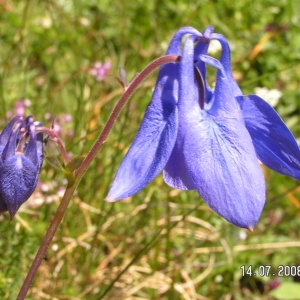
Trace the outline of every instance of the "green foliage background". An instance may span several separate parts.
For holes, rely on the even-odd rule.
[[[279,288],[271,290],[276,276],[242,276],[241,266],[253,266],[253,272],[258,272],[260,266],[270,265],[275,272],[279,265],[299,265],[300,191],[299,182],[264,168],[268,188],[266,205],[261,218],[253,233],[234,227],[211,211],[195,191],[175,191],[164,184],[161,175],[134,197],[115,204],[103,203],[113,177],[137,130],[145,109],[150,100],[155,78],[154,73],[143,84],[123,111],[107,141],[81,183],[34,282],[27,299],[253,299],[300,299],[300,270],[298,266],[296,276],[279,277]],[[231,46],[234,73],[245,94],[254,92],[255,87],[276,88],[283,94],[276,108],[295,136],[299,138],[300,84],[300,2],[296,0],[271,1],[187,0],[144,1],[72,0],[22,0],[18,1],[0,0],[0,121],[3,129],[9,112],[14,112],[15,101],[29,98],[32,106],[26,108],[26,112],[50,127],[52,117],[62,126],[62,137],[69,152],[75,155],[87,153],[122,91],[114,77],[120,67],[125,68],[130,79],[153,59],[163,55],[174,32],[182,26],[190,25],[201,31],[208,25],[215,25],[215,31],[225,35]],[[66,184],[63,175],[45,162],[41,175],[41,185],[10,223],[8,215],[0,216],[0,299],[15,299],[47,227],[60,201],[61,190]],[[96,61],[110,62],[112,66],[110,74],[103,82],[97,82],[88,72]],[[56,147],[50,144],[46,153],[58,155]],[[67,114],[72,115],[72,122],[64,123],[62,117]]]

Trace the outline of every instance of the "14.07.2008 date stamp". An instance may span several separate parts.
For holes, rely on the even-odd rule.
[[[272,277],[274,276],[279,277],[300,276],[300,265],[280,265],[276,267],[275,268],[270,265],[265,265],[257,266],[259,267],[254,269],[252,265],[247,266],[243,265],[239,268],[242,270],[242,276]]]

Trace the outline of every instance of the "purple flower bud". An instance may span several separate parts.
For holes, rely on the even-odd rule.
[[[34,124],[32,117],[29,117],[24,120],[20,117],[14,117],[9,123],[0,135],[0,214],[8,210],[12,219],[21,205],[29,198],[35,189],[37,184],[39,175],[43,160],[43,133],[37,133],[35,128],[41,125],[40,123]]]

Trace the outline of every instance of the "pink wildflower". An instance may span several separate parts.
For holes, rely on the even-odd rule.
[[[18,101],[15,103],[15,107],[16,115],[17,115],[21,117],[23,117],[25,114],[25,108],[26,106],[30,106],[31,105],[31,101],[29,99],[25,99],[23,100]]]
[[[90,71],[90,74],[95,77],[97,81],[102,81],[107,75],[111,67],[111,64],[108,62],[104,63],[98,62],[96,62],[93,67]]]
[[[16,114],[21,117],[24,116],[25,112],[25,106],[23,101],[17,101],[15,104],[15,106]]]

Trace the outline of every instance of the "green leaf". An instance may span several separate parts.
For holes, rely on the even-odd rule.
[[[50,156],[46,156],[45,158],[50,164],[52,166],[57,169],[65,172],[65,169],[58,159],[57,157],[49,155]]]
[[[66,169],[71,172],[72,172],[78,169],[82,163],[85,158],[84,156],[78,156],[74,158],[66,165]]]

